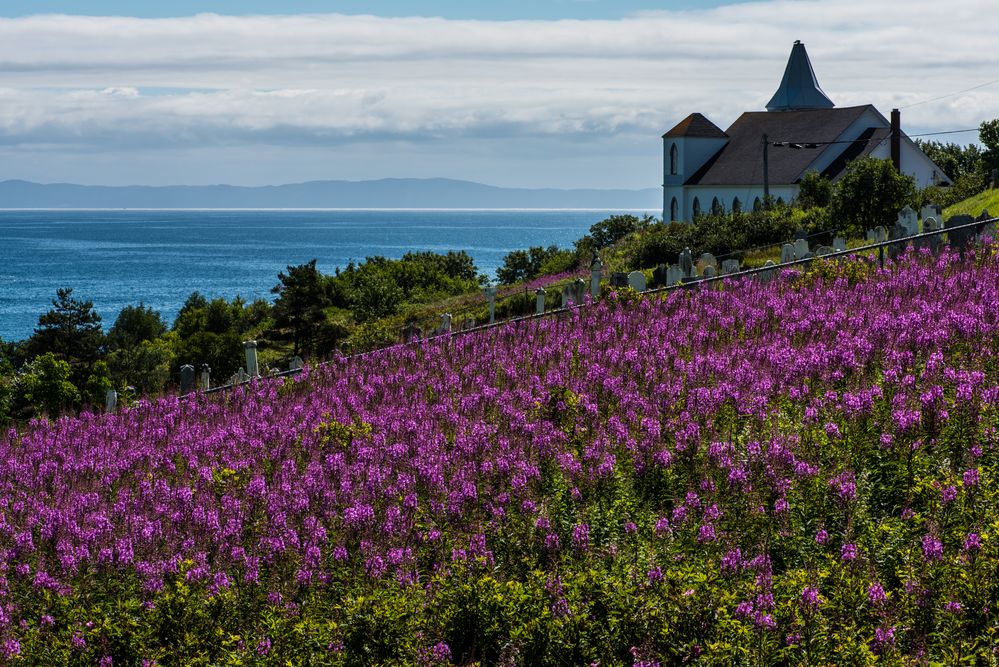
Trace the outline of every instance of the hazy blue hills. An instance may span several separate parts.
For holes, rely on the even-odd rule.
[[[0,208],[309,208],[570,208],[659,210],[661,206],[661,190],[657,188],[637,190],[611,189],[538,189],[504,188],[453,179],[387,179],[367,181],[319,181],[275,186],[249,187],[222,185],[200,186],[88,186],[68,184],[41,184],[17,180],[0,181]]]

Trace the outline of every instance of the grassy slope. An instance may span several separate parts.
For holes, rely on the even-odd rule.
[[[994,215],[999,214],[999,189],[991,189],[982,192],[949,207],[944,210],[944,218],[946,219],[956,215],[967,214],[977,217],[983,210],[987,210]]]

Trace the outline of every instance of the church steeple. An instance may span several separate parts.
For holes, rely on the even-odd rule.
[[[823,109],[834,108],[834,104],[820,88],[804,46],[799,40],[795,40],[794,44],[779,88],[766,106],[767,111],[785,111],[809,109]]]

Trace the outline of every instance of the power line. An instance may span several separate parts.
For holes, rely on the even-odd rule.
[[[950,97],[968,92],[992,85],[999,82],[999,78],[991,81],[958,91],[913,103],[900,108],[902,109],[906,109],[928,103],[945,99]]]
[[[794,149],[805,149],[816,148],[824,146],[841,144],[882,143],[889,137],[879,139],[877,138],[847,140],[825,141],[789,141],[785,140],[768,142],[775,147],[786,147]],[[951,134],[974,132],[978,132],[980,128],[970,128],[966,129],[911,134],[904,134],[907,138],[946,135]],[[882,128],[886,130],[890,130],[890,128]]]

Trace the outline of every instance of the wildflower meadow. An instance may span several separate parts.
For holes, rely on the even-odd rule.
[[[863,258],[816,262],[806,270],[785,270],[769,283],[746,279],[640,296],[627,289],[571,313],[335,360],[292,379],[263,379],[236,391],[145,401],[117,413],[35,421],[0,435],[0,665],[540,665],[995,664],[999,645],[999,265],[994,244],[963,253],[909,252],[884,268]]]

